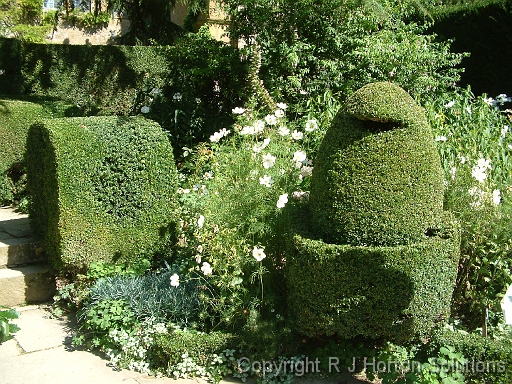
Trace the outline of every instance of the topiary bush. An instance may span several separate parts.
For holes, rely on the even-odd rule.
[[[397,343],[401,343],[426,334],[434,327],[442,324],[450,315],[450,299],[457,272],[459,236],[457,226],[448,215],[442,236],[431,237],[422,242],[397,246],[356,246],[327,243],[316,237],[310,227],[297,223],[310,223],[311,219],[304,211],[294,217],[293,236],[289,242],[286,269],[288,308],[296,331],[307,336],[334,335],[349,339],[360,335],[374,339],[383,338]]]
[[[28,130],[31,124],[38,120],[45,118],[56,117],[62,117],[73,112],[71,106],[63,102],[30,98],[18,99],[0,98],[0,143],[2,155],[0,158],[0,205],[14,203],[24,197],[26,180],[24,158],[25,146]]]
[[[423,111],[403,89],[390,83],[373,83],[361,88],[349,98],[325,136],[314,164],[309,207],[305,206],[292,219],[286,267],[289,310],[297,331],[308,336],[337,335],[343,338],[351,338],[360,335],[375,339],[382,338],[399,343],[422,337],[449,317],[451,296],[456,279],[460,240],[459,226],[450,213],[443,211],[443,174],[439,154]]]
[[[176,189],[177,176],[171,147],[164,133],[158,124],[142,118],[91,117],[44,120],[31,126],[27,137],[27,154],[28,188],[32,198],[30,213],[35,230],[44,237],[49,258],[56,268],[77,272],[85,269],[93,262],[133,262],[142,257],[151,260],[155,252],[163,249],[173,229],[174,194]]]
[[[443,209],[443,174],[439,154],[423,111],[404,90],[390,83],[372,83],[360,89],[349,98],[343,110],[336,116],[319,149],[311,182],[311,207],[313,223],[326,241],[354,245],[394,245],[412,243],[426,239],[425,233],[436,226]]]

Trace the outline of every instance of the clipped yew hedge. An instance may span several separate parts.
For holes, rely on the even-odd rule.
[[[173,226],[174,195],[176,188],[177,174],[170,144],[163,131],[157,123],[141,118],[115,117],[90,117],[86,118],[65,118],[44,120],[31,126],[27,137],[27,155],[28,189],[32,197],[30,214],[35,230],[44,237],[49,258],[56,268],[71,271],[83,271],[93,262],[132,262],[141,256],[150,259],[167,245]]]

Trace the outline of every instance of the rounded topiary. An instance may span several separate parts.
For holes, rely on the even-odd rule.
[[[443,174],[439,155],[423,110],[402,88],[387,82],[371,83],[355,92],[335,118],[323,141],[316,159],[312,180],[310,200],[313,226],[317,232],[325,241],[338,244],[387,246],[407,244],[425,240],[427,235],[434,233],[443,211]]]

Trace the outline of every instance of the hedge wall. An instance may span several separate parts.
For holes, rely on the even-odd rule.
[[[445,230],[440,234],[418,243],[394,247],[358,246],[330,244],[322,241],[312,233],[308,210],[304,207],[300,213],[296,213],[292,220],[293,225],[287,253],[286,274],[288,306],[296,330],[302,334],[316,337],[335,334],[348,339],[360,335],[373,339],[383,338],[399,343],[423,336],[449,317],[451,297],[456,280],[460,243],[458,227],[449,214],[445,215]]]
[[[48,96],[68,101],[79,108],[85,115],[128,115],[139,114],[142,106],[147,105],[151,107],[150,117],[168,131],[175,147],[180,148],[185,144],[190,145],[190,140],[198,140],[206,138],[217,129],[215,122],[219,124],[230,117],[232,108],[240,105],[243,98],[247,71],[246,66],[234,49],[204,35],[199,34],[180,39],[174,46],[100,46],[41,44],[21,42],[17,40],[0,38],[0,93]],[[154,89],[160,90],[158,96],[150,92]],[[180,99],[172,97],[179,93]]]
[[[170,144],[158,124],[142,118],[91,117],[79,118],[48,119],[31,126],[27,137],[27,155],[28,189],[32,197],[30,213],[35,230],[44,237],[49,258],[56,268],[71,271],[82,271],[92,262],[132,262],[143,256],[151,260],[153,254],[165,247],[173,228],[173,206],[177,174]]]
[[[0,102],[0,151],[2,154],[0,157],[0,205],[5,204],[11,204],[14,200],[18,200],[24,195],[25,185],[25,165],[23,160],[25,151],[26,138],[30,125],[36,121],[44,118],[59,117],[70,115],[75,112],[73,108],[65,103],[51,100],[40,100],[32,99],[18,100],[5,98],[1,97]]]

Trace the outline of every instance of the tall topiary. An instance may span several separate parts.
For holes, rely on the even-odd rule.
[[[337,334],[348,338],[360,335],[373,338],[385,338],[400,342],[424,335],[449,316],[450,300],[455,281],[459,251],[458,226],[449,213],[443,211],[443,174],[439,155],[423,111],[405,91],[396,85],[384,82],[368,84],[353,94],[334,120],[320,147],[312,177],[310,202],[294,220],[287,264],[288,303],[298,331],[309,336]]]
[[[133,262],[142,256],[149,259],[168,245],[169,236],[173,228],[177,174],[170,144],[165,134],[157,123],[141,118],[91,117],[87,118],[68,118],[43,120],[31,126],[27,140],[27,154],[28,188],[32,198],[30,215],[36,230],[44,237],[49,258],[56,268],[74,271],[84,270],[93,262]]]
[[[325,136],[316,159],[311,188],[311,207],[313,223],[325,240],[340,244],[363,245],[393,245],[413,243],[425,239],[426,232],[435,227],[443,209],[443,173],[439,155],[424,113],[411,97],[401,88],[391,83],[372,83],[362,88],[350,97],[344,109],[337,117]]]

